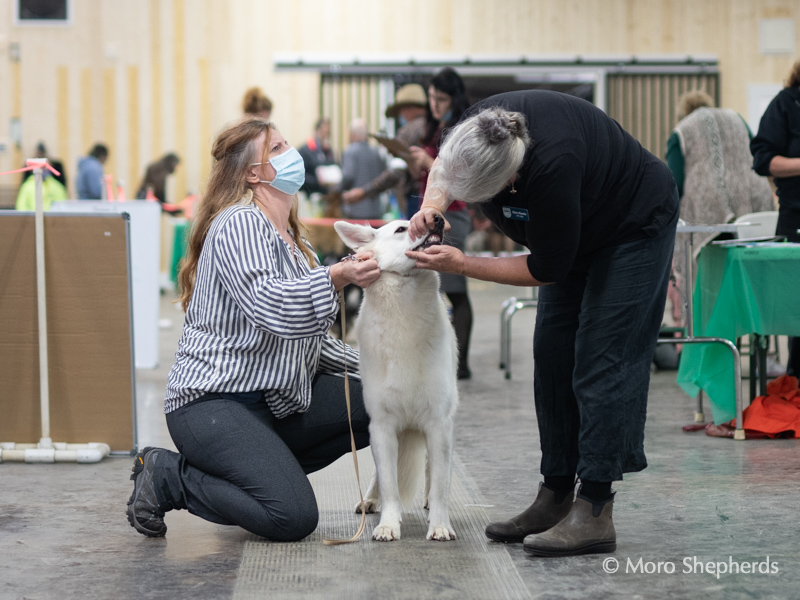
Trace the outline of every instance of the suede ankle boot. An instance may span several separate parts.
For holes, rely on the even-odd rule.
[[[616,536],[612,516],[614,493],[609,500],[601,502],[593,502],[579,493],[567,517],[549,530],[542,533],[528,536],[524,539],[523,549],[533,556],[571,556],[575,555],[614,552],[616,548]]]
[[[485,533],[488,538],[495,541],[510,543],[518,543],[523,541],[527,535],[543,532],[553,527],[568,515],[573,503],[573,493],[567,493],[559,505],[555,500],[556,493],[552,490],[540,483],[538,495],[532,505],[520,514],[507,521],[490,523],[485,529]]]

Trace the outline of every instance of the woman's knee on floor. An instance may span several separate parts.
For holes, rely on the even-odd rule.
[[[274,506],[264,508],[264,516],[251,531],[261,536],[273,541],[289,542],[301,540],[311,534],[316,529],[319,519],[319,511],[314,497],[295,502],[286,501],[278,509]]]

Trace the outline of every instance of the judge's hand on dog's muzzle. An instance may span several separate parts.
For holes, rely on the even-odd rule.
[[[454,247],[445,245],[435,245],[427,248],[423,251],[407,251],[406,256],[414,260],[417,268],[432,270],[440,272],[449,273],[462,274],[464,266],[464,255],[461,251]]]
[[[443,213],[437,208],[429,206],[424,206],[416,213],[411,217],[409,227],[409,235],[413,241],[422,237],[429,231],[434,229],[436,225],[436,217],[440,218],[444,220],[444,232],[449,231],[450,225],[448,221],[443,217]]]

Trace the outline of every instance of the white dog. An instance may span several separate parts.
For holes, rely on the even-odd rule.
[[[365,512],[375,512],[380,502],[381,520],[373,532],[373,540],[388,541],[400,539],[401,505],[410,505],[423,473],[427,475],[425,490],[426,506],[430,507],[427,539],[446,541],[456,537],[449,520],[448,504],[452,462],[454,416],[458,400],[456,377],[457,369],[457,348],[455,334],[439,289],[439,278],[436,272],[417,268],[404,252],[441,243],[444,221],[440,219],[435,230],[423,238],[412,241],[408,233],[409,221],[394,221],[378,229],[344,222],[335,222],[335,229],[347,245],[355,250],[371,250],[381,270],[381,276],[365,290],[356,326],[365,407],[370,417],[370,440],[376,471],[365,499]],[[424,462],[427,448],[428,465]]]

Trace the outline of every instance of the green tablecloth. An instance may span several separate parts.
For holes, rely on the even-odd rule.
[[[190,223],[185,220],[176,221],[174,227],[174,233],[172,254],[172,258],[170,268],[170,279],[177,287],[178,275],[180,268],[180,262],[184,257],[187,245],[190,228]]]
[[[693,314],[694,336],[724,337],[732,341],[750,333],[800,336],[800,244],[777,243],[745,246],[710,245],[703,248],[698,259],[698,269],[693,298]],[[683,346],[678,375],[678,383],[686,393],[693,397],[702,389],[708,395],[715,423],[720,424],[735,417],[735,406],[733,360],[729,349],[718,343],[710,344],[687,344]]]

